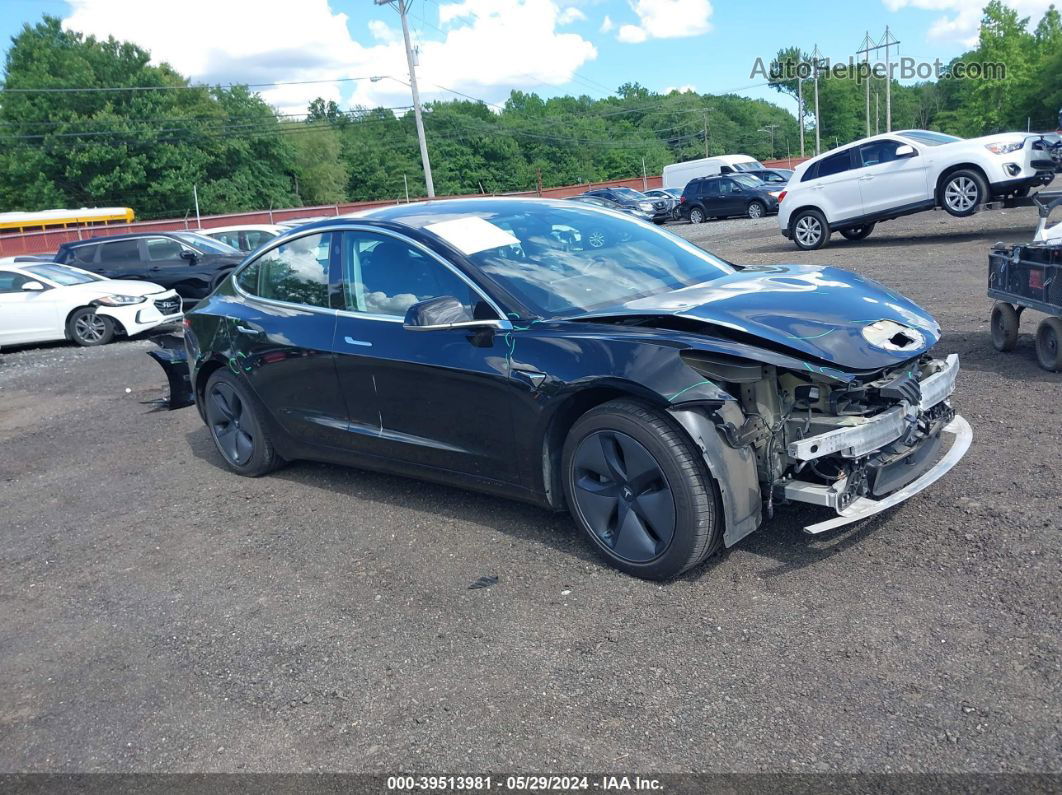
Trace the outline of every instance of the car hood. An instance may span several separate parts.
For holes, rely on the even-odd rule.
[[[95,295],[112,294],[138,296],[148,295],[165,292],[166,288],[151,282],[136,280],[104,280],[70,286],[68,289]]]
[[[730,335],[749,342],[753,337],[774,348],[781,348],[801,358],[809,357],[848,370],[869,370],[892,366],[927,351],[940,338],[939,326],[927,312],[914,303],[875,282],[839,268],[795,265],[744,268],[709,282],[635,300],[595,312],[593,316],[671,316],[702,322],[719,334]]]

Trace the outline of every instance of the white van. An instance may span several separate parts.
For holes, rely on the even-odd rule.
[[[749,156],[740,154],[704,158],[668,165],[664,167],[662,175],[662,187],[683,189],[690,180],[700,177],[746,171],[761,170],[765,168],[760,162]]]

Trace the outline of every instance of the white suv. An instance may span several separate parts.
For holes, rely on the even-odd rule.
[[[778,218],[781,232],[803,250],[820,248],[835,230],[851,240],[864,239],[878,222],[940,206],[953,216],[970,216],[993,197],[1026,194],[1032,186],[1048,184],[1053,177],[1053,167],[1040,136],[1021,133],[1008,133],[967,140],[927,130],[907,130],[867,138],[817,157],[799,165],[780,198]]]

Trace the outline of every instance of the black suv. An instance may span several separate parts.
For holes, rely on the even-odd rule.
[[[670,209],[670,203],[661,198],[655,198],[627,187],[618,186],[589,190],[582,195],[611,201],[626,207],[650,214],[655,223],[662,224],[671,217]]]
[[[777,213],[779,200],[773,194],[777,189],[753,177],[740,174],[729,175],[697,178],[689,182],[683,192],[679,206],[679,215],[693,223],[701,223],[710,218],[720,218],[743,215],[752,218],[759,218],[769,213]]]
[[[214,288],[244,257],[243,253],[223,243],[192,232],[154,232],[94,239],[67,243],[60,246],[54,261],[97,273],[108,278],[145,280],[173,289],[185,300],[196,301],[207,296]]]

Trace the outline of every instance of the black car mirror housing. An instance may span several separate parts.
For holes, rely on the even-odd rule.
[[[511,324],[496,318],[484,319],[475,319],[466,306],[453,296],[442,296],[414,303],[407,311],[403,323],[404,328],[411,331],[432,331],[456,328],[511,328]]]

